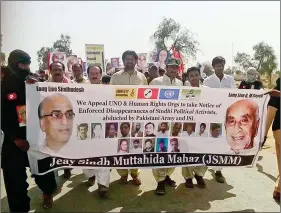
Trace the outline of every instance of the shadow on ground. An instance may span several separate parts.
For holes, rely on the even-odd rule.
[[[29,190],[29,195],[31,199],[31,210],[35,210],[35,212],[40,212],[44,211],[51,212],[107,212],[116,209],[122,212],[159,212],[163,211],[172,212],[192,212],[198,210],[207,210],[211,208],[210,202],[217,200],[223,200],[231,197],[235,197],[237,195],[227,192],[234,188],[227,184],[220,184],[212,180],[206,180],[207,185],[206,189],[200,189],[196,187],[192,189],[185,188],[184,184],[181,184],[176,188],[167,187],[167,192],[165,196],[159,196],[155,195],[154,190],[143,192],[137,187],[131,184],[121,185],[116,180],[110,184],[110,191],[107,199],[100,199],[96,191],[90,192],[88,186],[82,181],[85,181],[85,177],[83,174],[74,176],[67,182],[60,176],[60,182],[64,183],[69,190],[68,192],[57,199],[55,201],[52,209],[46,210],[42,209],[42,193],[38,187],[34,187]],[[8,212],[7,199],[6,197],[1,200],[2,206],[2,211]]]

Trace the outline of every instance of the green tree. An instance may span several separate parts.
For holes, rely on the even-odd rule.
[[[47,62],[48,56],[48,52],[51,52],[55,49],[51,47],[43,47],[38,51],[37,52],[37,60],[39,64],[39,70],[44,70],[48,69],[48,60]]]
[[[60,39],[54,42],[52,47],[43,47],[38,51],[37,52],[37,60],[39,64],[39,70],[44,69],[42,70],[48,69],[48,60],[47,62],[48,56],[48,52],[51,52],[56,50],[62,52],[66,53],[66,55],[67,57],[71,55],[72,55],[72,50],[70,46],[71,44],[71,38],[70,36],[61,34],[60,37]]]
[[[1,66],[5,66],[6,64],[6,58],[5,53],[2,53],[1,51]]]
[[[58,51],[63,52],[65,53],[67,57],[71,55],[72,55],[72,50],[70,46],[71,44],[71,38],[70,36],[61,34],[60,37],[60,39],[55,42],[54,41],[53,48]]]
[[[150,39],[154,44],[154,49],[150,55],[151,56],[155,54],[158,50],[163,49],[164,49],[170,53],[171,53],[171,47],[173,44],[176,50],[180,50],[183,55],[186,59],[191,58],[195,59],[196,58],[196,54],[199,49],[198,50],[199,43],[195,40],[194,35],[191,31],[185,28],[181,27],[181,25],[171,18],[168,18],[164,17],[160,24],[159,24],[157,29],[154,33],[150,38]]]
[[[263,42],[261,42],[257,44],[253,46],[253,48],[254,54],[252,58],[249,54],[243,53],[238,52],[234,60],[236,64],[237,64],[245,70],[249,67],[255,67],[260,74],[267,74],[271,79],[271,74],[276,70],[277,66],[277,61],[275,53],[272,47],[267,44]]]
[[[240,70],[236,70],[235,73],[237,75],[241,75],[242,73],[242,71]]]
[[[246,70],[250,67],[255,67],[256,69],[256,63],[252,60],[250,55],[242,52],[243,53],[238,52],[234,59],[234,62],[240,66],[240,68],[244,68],[242,69]]]

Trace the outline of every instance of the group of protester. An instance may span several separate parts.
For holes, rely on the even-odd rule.
[[[149,68],[149,72],[145,75],[135,69],[138,57],[134,51],[125,51],[122,56],[124,68],[111,76],[107,75],[103,76],[103,71],[101,67],[97,65],[92,65],[87,68],[87,79],[83,74],[83,70],[81,64],[74,64],[72,67],[74,78],[71,80],[66,77],[64,64],[59,62],[52,63],[49,68],[50,74],[47,79],[45,72],[40,72],[36,75],[30,72],[31,57],[22,50],[14,50],[9,55],[7,67],[1,67],[1,119],[1,127],[4,134],[4,139],[2,149],[2,168],[9,207],[11,212],[28,212],[30,209],[30,200],[27,194],[28,187],[26,169],[29,165],[27,154],[30,145],[26,139],[26,127],[20,127],[18,119],[17,107],[26,104],[25,83],[31,84],[36,82],[79,83],[122,85],[147,85],[184,86],[197,87],[224,88],[236,88],[235,79],[231,76],[224,74],[225,60],[223,57],[215,57],[212,61],[212,66],[215,70],[214,74],[208,77],[204,80],[201,78],[200,67],[189,67],[182,77],[177,76],[180,63],[178,59],[173,58],[167,59],[166,70],[160,72],[157,66],[153,65]],[[270,92],[271,98],[269,104],[269,110],[267,123],[266,134],[273,120],[273,131],[276,144],[278,166],[279,168],[280,152],[279,148],[280,140],[280,78],[278,78],[276,89]],[[33,175],[36,183],[43,193],[43,208],[51,208],[53,201],[53,195],[57,189],[56,175],[55,172],[50,172],[44,175]],[[101,197],[106,197],[109,188],[110,178],[110,169],[106,168],[99,168],[97,169],[88,169],[82,170],[88,179],[87,184],[93,185],[96,181],[98,185],[98,192]],[[195,179],[199,187],[205,188],[206,184],[204,178],[207,168],[206,166],[196,166],[194,167],[182,167],[182,174],[185,180],[185,186],[188,188],[194,188],[193,179]],[[176,187],[176,182],[170,177],[176,168],[151,169],[157,184],[155,191],[157,195],[164,195],[166,186]],[[257,80],[257,72],[254,68],[250,68],[247,72],[247,80],[241,82],[239,89],[262,89],[263,87],[261,82]],[[127,184],[129,175],[132,177],[132,183],[137,186],[141,185],[140,173],[140,169],[118,169],[117,171],[120,176],[120,184]],[[215,176],[216,181],[220,183],[225,183],[225,178],[221,169],[216,169]],[[273,198],[279,201],[280,195],[279,174],[277,184],[274,191]],[[64,169],[64,178],[69,179],[71,176],[71,169]]]

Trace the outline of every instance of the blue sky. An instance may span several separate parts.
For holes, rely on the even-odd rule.
[[[72,37],[72,51],[85,59],[85,44],[105,44],[105,57],[108,59],[112,57],[120,57],[125,50],[130,49],[140,52],[147,52],[153,50],[153,45],[148,39],[152,35],[164,16],[172,18],[196,34],[196,39],[201,43],[199,47],[203,53],[198,52],[196,61],[190,61],[190,64],[206,61],[211,61],[215,56],[220,55],[226,58],[227,66],[232,64],[232,41],[234,56],[238,50],[252,54],[252,46],[260,41],[264,41],[273,47],[278,57],[278,61],[280,65],[280,2],[270,2],[266,1],[260,2],[178,2],[171,1],[161,2],[146,1],[142,2],[83,2],[79,1],[63,2],[21,2],[1,1],[1,32],[3,36],[2,52],[8,53],[15,49],[21,49],[29,53],[32,58],[32,67],[33,72],[38,68],[36,52],[43,46],[51,46],[54,41],[58,39],[61,33],[68,34]]]

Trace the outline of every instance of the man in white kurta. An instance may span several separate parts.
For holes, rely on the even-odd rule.
[[[111,85],[147,85],[147,80],[145,76],[140,72],[136,70],[135,69],[135,65],[136,66],[138,58],[137,54],[133,51],[128,50],[123,53],[122,58],[124,65],[124,69],[112,75],[110,82]],[[139,169],[117,169],[118,174],[122,177],[118,181],[122,184],[126,184],[128,181],[128,176],[130,172],[132,178],[132,183],[137,186],[141,185],[141,181],[139,177],[140,171]]]
[[[167,70],[165,74],[163,76],[156,78],[151,81],[150,85],[156,85],[175,86],[183,86],[183,82],[176,78],[178,74],[178,69],[180,65],[180,61],[177,59],[171,59],[173,58],[169,59],[166,66],[167,66]],[[161,168],[157,169],[152,169],[153,175],[158,184],[156,189],[156,193],[157,195],[161,195],[165,194],[165,185],[169,185],[173,187],[177,186],[176,185],[175,181],[173,181],[170,177],[170,175],[174,172],[175,168]]]
[[[201,188],[205,188],[205,182],[203,178],[207,170],[207,166],[193,166],[189,167],[183,167],[182,170],[182,174],[185,179],[186,180],[185,185],[187,188],[193,188],[193,178],[195,178],[199,187]],[[195,87],[200,87],[198,88],[207,87],[200,84],[200,69],[197,67],[192,67],[187,70],[187,74],[188,80],[190,83],[190,85],[188,86]],[[191,133],[194,134],[195,136],[195,133]],[[202,138],[202,133],[201,136]]]
[[[110,180],[110,169],[106,168],[97,168],[95,169],[83,169],[83,172],[88,179],[88,182],[86,182],[90,185],[94,185],[96,179],[98,186],[98,192],[101,197],[103,197],[107,194],[109,186]],[[101,67],[93,65],[88,67],[87,71],[88,77],[89,75],[90,80],[89,80],[91,84],[99,84],[101,83],[100,78],[101,80],[102,72]],[[89,82],[84,82],[87,83]]]
[[[223,57],[219,56],[217,57],[215,57],[212,61],[212,67],[214,68],[215,72],[215,73],[204,80],[203,84],[208,87],[213,88],[236,88],[236,86],[234,78],[232,76],[224,74],[225,59]],[[215,178],[217,182],[222,183],[226,182],[225,181],[225,179],[221,172],[222,170],[222,168],[216,168]]]

